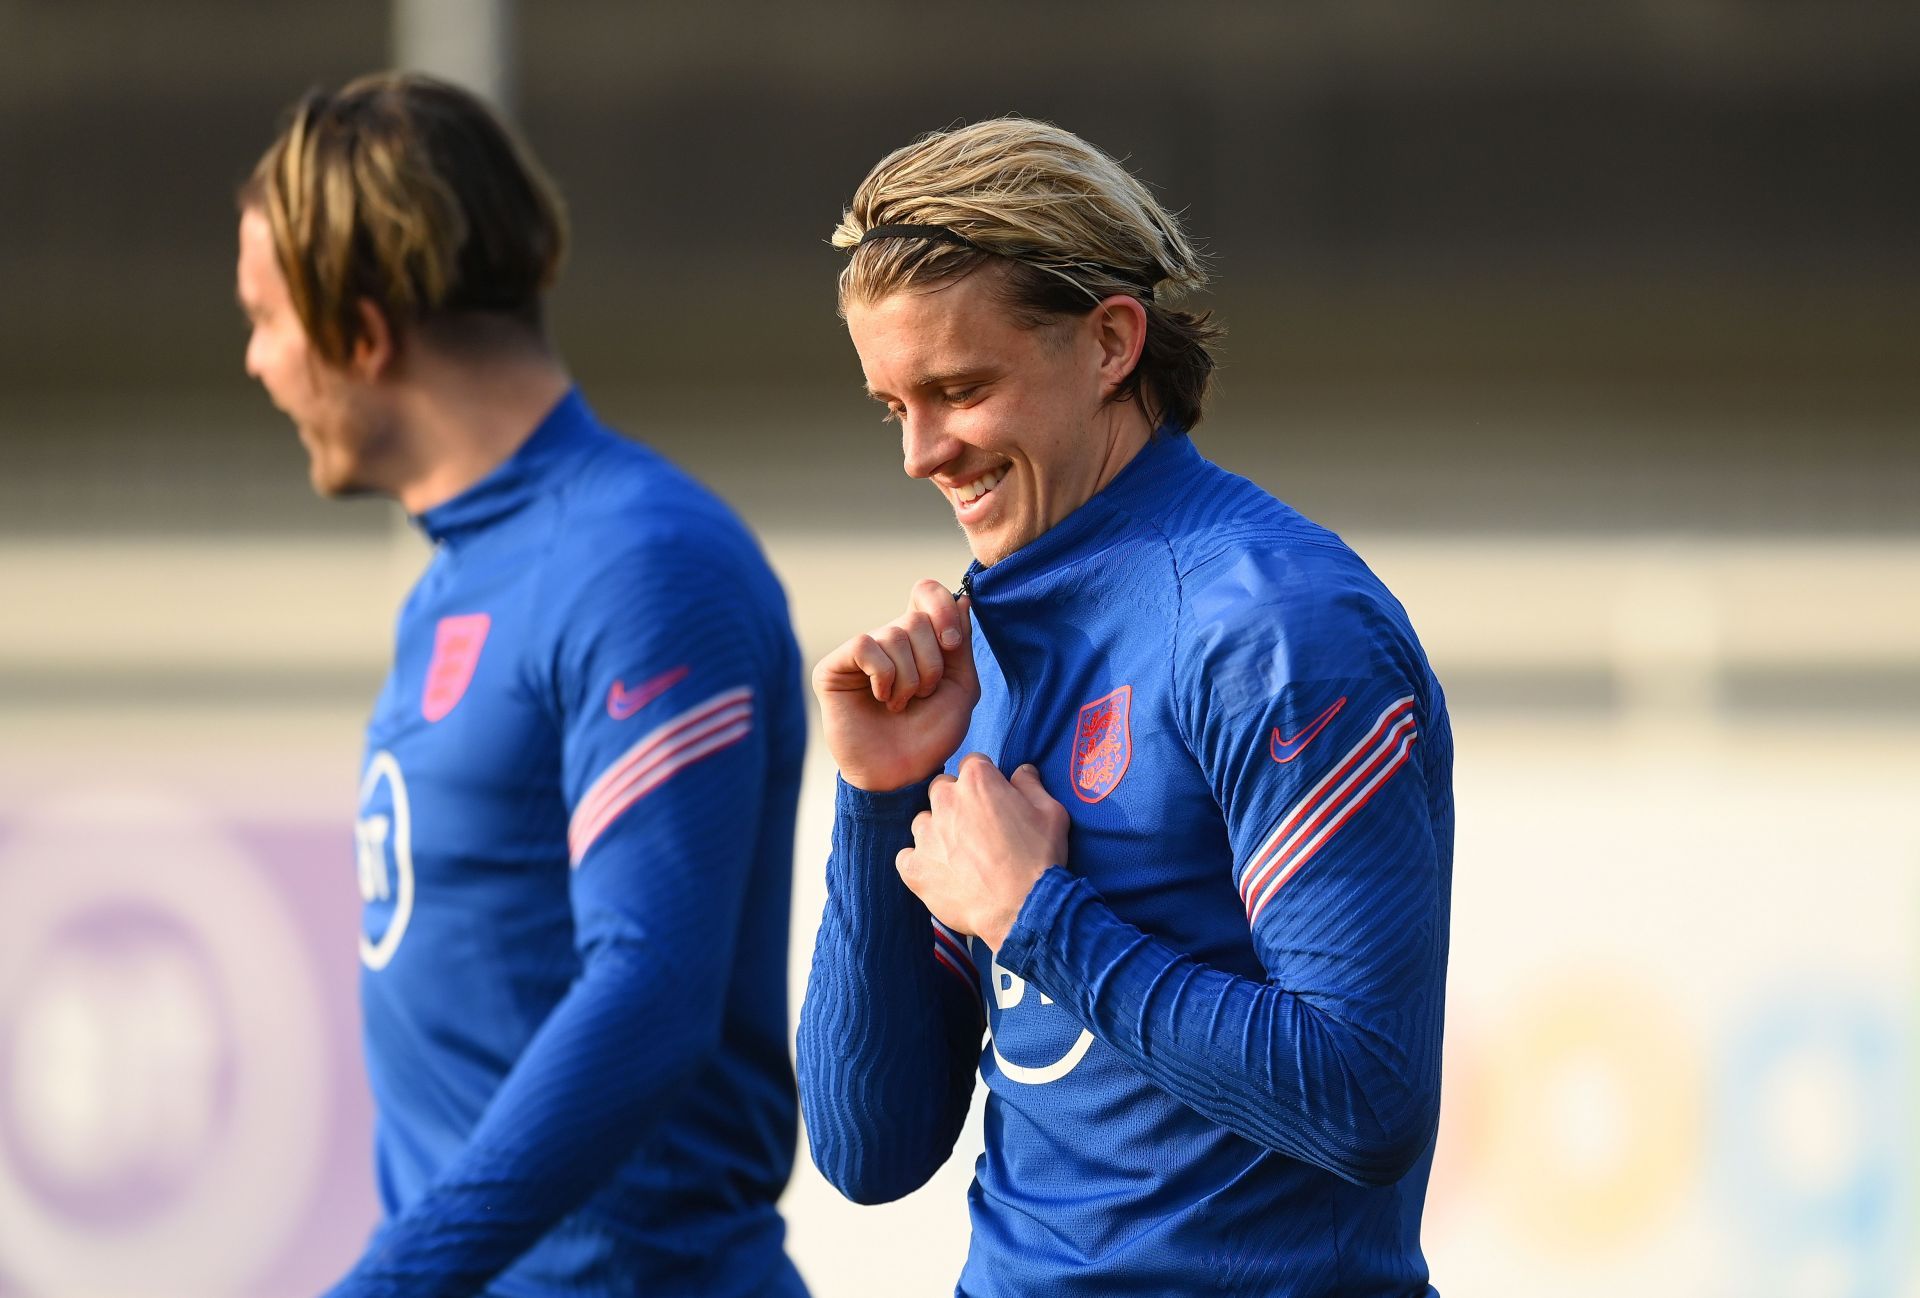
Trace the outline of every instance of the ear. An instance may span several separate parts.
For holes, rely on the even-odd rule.
[[[1090,323],[1100,352],[1099,375],[1103,396],[1110,397],[1136,368],[1145,344],[1147,333],[1147,318],[1145,307],[1132,295],[1116,294],[1105,299],[1093,310]]]
[[[356,304],[360,320],[360,330],[349,361],[349,367],[361,381],[372,382],[385,376],[397,360],[397,340],[390,321],[372,300],[361,297]]]

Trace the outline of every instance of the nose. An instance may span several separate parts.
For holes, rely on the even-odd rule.
[[[961,447],[958,440],[945,431],[944,423],[935,411],[916,416],[910,413],[902,418],[902,445],[904,470],[909,477],[923,479],[931,476],[958,454]]]

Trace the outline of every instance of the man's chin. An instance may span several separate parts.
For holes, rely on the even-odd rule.
[[[310,464],[309,479],[314,492],[322,499],[333,500],[351,499],[374,494],[374,489],[356,477],[326,465],[316,458]]]
[[[315,483],[315,491],[321,498],[331,501],[341,501],[383,496],[385,494],[370,486],[358,483],[324,484]]]
[[[1017,550],[1020,543],[1003,529],[967,529],[963,525],[961,529],[966,539],[973,558],[983,567],[991,567]]]
[[[338,499],[343,495],[342,486],[316,462],[310,465],[309,474],[310,485],[317,496],[323,499]]]

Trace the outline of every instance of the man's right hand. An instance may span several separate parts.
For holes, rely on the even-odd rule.
[[[980,694],[971,651],[970,603],[929,578],[914,585],[906,612],[884,626],[848,640],[819,662],[811,680],[821,707],[824,736],[843,779],[855,787],[876,792],[899,788],[935,775],[965,738],[971,714]]]

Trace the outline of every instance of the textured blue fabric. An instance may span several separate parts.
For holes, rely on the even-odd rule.
[[[1431,1295],[1418,1230],[1437,1123],[1452,846],[1451,740],[1444,700],[1401,606],[1338,538],[1203,458],[1184,435],[1161,433],[1087,506],[998,564],[970,572],[983,696],[958,757],[979,750],[1008,772],[1029,761],[1072,816],[1068,855],[1035,885],[1001,951],[964,943],[978,982],[968,990],[892,866],[916,806],[916,790],[875,797],[843,788],[829,874],[830,898],[800,1024],[800,1071],[811,1149],[824,1174],[853,1199],[890,1199],[920,1184],[947,1156],[967,1100],[951,1073],[975,1059],[989,1087],[985,1147],[970,1194],[973,1240],[957,1292],[969,1295],[1274,1295],[1352,1298]]]
[[[789,1176],[796,1129],[785,1011],[791,848],[805,722],[801,670],[781,591],[748,532],[716,498],[658,456],[603,429],[576,392],[563,400],[505,466],[419,520],[437,550],[400,616],[394,666],[370,723],[360,813],[364,1042],[377,1115],[376,1162],[386,1219],[337,1295],[800,1295],[774,1205]]]

